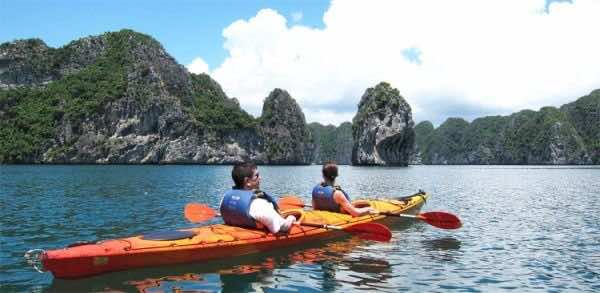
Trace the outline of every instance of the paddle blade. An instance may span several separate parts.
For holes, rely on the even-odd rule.
[[[186,219],[192,223],[196,223],[206,221],[216,216],[216,212],[212,209],[206,205],[197,203],[190,203],[185,206],[184,214]]]
[[[418,218],[428,223],[433,226],[444,229],[459,229],[462,225],[460,219],[456,216],[452,214],[445,212],[427,212],[418,215]]]
[[[370,240],[378,241],[382,241],[386,242],[391,240],[392,234],[388,227],[384,225],[377,223],[362,223],[343,228],[344,231],[354,234],[363,239]]]
[[[284,196],[286,197],[282,197],[278,202],[278,205],[280,209],[284,210],[300,208],[304,207],[304,202],[299,198],[295,196]]]

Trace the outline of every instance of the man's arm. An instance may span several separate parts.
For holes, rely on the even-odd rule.
[[[275,234],[281,231],[287,231],[296,220],[294,216],[289,216],[285,219],[275,210],[273,204],[262,198],[257,198],[252,201],[249,212],[250,216],[268,228],[271,233]]]

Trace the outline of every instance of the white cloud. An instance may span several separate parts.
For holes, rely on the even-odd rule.
[[[286,89],[301,105],[309,122],[336,123],[350,119],[365,89],[383,81],[389,82],[401,92],[414,109],[413,116],[417,120],[432,120],[438,123],[456,112],[456,105],[467,105],[471,117],[479,111],[483,114],[506,114],[526,108],[535,109],[547,105],[561,105],[600,87],[600,40],[597,36],[597,29],[600,25],[600,0],[576,0],[571,3],[552,3],[545,13],[545,0],[524,0],[482,1],[466,0],[444,1],[425,0],[405,1],[355,1],[346,0],[332,2],[324,17],[324,29],[288,24],[285,17],[271,9],[260,10],[254,18],[234,22],[222,31],[229,57],[211,73],[229,95],[238,98],[243,108],[259,116],[263,100],[276,87]],[[407,49],[418,53],[418,63],[406,58]]]
[[[303,13],[301,12],[295,12],[291,14],[292,20],[295,22],[299,22],[301,21],[303,17]]]
[[[336,125],[336,126],[344,122],[351,122],[356,112],[336,112],[329,110],[323,109],[319,109],[303,108],[303,112],[312,114],[311,115],[312,120],[307,123],[314,122],[319,122],[324,125],[331,124]]]
[[[204,73],[208,73],[209,71],[209,67],[207,63],[201,58],[197,57],[191,63],[186,66],[188,70],[189,71],[196,74]]]

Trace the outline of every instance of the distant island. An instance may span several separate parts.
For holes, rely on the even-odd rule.
[[[475,119],[470,123],[460,118],[449,118],[436,129],[427,121],[419,123],[415,128],[417,135],[416,148],[423,164],[540,164],[544,165],[583,164],[600,164],[600,90],[595,90],[590,94],[558,108],[552,107],[543,107],[539,111],[525,110],[506,116],[490,116]]]
[[[538,111],[524,110],[508,116],[479,117],[470,123],[460,118],[450,118],[436,128],[428,120],[414,125],[410,106],[395,88],[383,82],[365,90],[353,121],[343,123],[338,127],[316,123],[307,124],[301,108],[285,89],[273,89],[265,99],[261,116],[255,118],[241,108],[236,98],[228,97],[217,82],[206,74],[193,74],[174,60],[154,38],[131,30],[123,30],[79,39],[59,48],[50,48],[40,39],[18,40],[0,45],[0,164],[23,163],[63,164],[80,163],[105,164],[231,164],[246,159],[261,164],[281,164],[304,165],[334,160],[341,164],[405,166],[411,164],[600,164],[600,89],[559,108],[545,107]]]

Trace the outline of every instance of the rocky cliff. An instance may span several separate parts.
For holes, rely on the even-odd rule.
[[[424,121],[417,124],[414,129],[415,131],[415,142],[413,151],[411,155],[410,164],[415,165],[423,164],[423,161],[421,157],[422,149],[428,145],[430,137],[434,130],[434,127],[432,123],[428,121]]]
[[[242,110],[237,101],[226,96],[219,85],[207,75],[191,74],[171,57],[157,41],[148,36],[127,30],[79,39],[59,49],[48,48],[41,40],[24,40],[0,45],[0,163],[195,163],[224,164],[244,160],[252,160],[258,163],[269,163],[271,156],[264,151],[265,139],[261,134],[270,132],[260,127],[259,121]],[[286,159],[288,164],[304,164],[310,160],[310,154],[299,153]],[[282,153],[297,153],[296,145],[281,143]],[[287,115],[280,118],[286,123]],[[289,123],[302,123],[298,119]]]
[[[600,160],[600,120],[597,115],[600,111],[600,91],[595,91],[590,94],[560,108],[544,107],[538,111],[524,110],[509,116],[492,116],[479,118],[470,123],[460,118],[450,118],[433,131],[427,122],[422,122],[416,128],[418,149],[424,164],[550,164],[554,165],[569,164],[598,164]]]
[[[353,136],[354,144],[352,152],[352,165],[392,165],[407,166],[414,147],[415,136],[411,108],[400,94],[398,90],[391,87],[388,83],[382,82],[375,87],[367,89],[363,95],[358,106],[358,111],[353,120]]]
[[[264,103],[262,113],[260,120],[260,131],[264,141],[265,159],[267,164],[292,164],[296,163],[305,164],[310,164],[313,160],[314,144],[303,113],[299,106],[286,90],[276,89],[269,94]]]
[[[308,125],[316,145],[315,150],[314,163],[318,164],[322,164],[327,161],[334,161],[341,165],[347,165],[351,164],[351,155],[353,143],[352,136],[352,124],[349,122],[344,122],[337,127],[330,125],[324,126],[318,123],[311,123]]]
[[[585,96],[580,98],[574,102],[564,105],[559,109],[564,113],[565,113],[577,132],[582,138],[593,164],[600,164],[600,89],[598,89]]]

